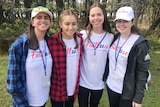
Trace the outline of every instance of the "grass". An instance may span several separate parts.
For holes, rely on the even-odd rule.
[[[143,107],[159,107],[160,105],[160,84],[159,80],[160,74],[160,52],[153,52],[151,49],[150,53],[151,59],[150,69],[152,76],[152,78],[149,84],[149,90],[145,92],[145,96],[143,102]],[[7,57],[8,59],[7,55],[2,55],[4,56],[0,56],[0,107],[11,107],[11,96],[7,93],[6,88],[6,83],[7,67]],[[109,107],[108,102],[108,100],[106,90],[104,90],[104,92],[100,102],[99,107]],[[46,107],[51,107],[50,104],[50,103],[48,100]],[[78,107],[78,104],[76,100],[75,103],[75,107]]]

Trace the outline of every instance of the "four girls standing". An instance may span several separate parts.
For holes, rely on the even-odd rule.
[[[108,65],[105,73],[107,74],[106,81],[108,94],[109,96],[110,107],[141,107],[142,100],[144,95],[145,84],[147,81],[150,58],[148,52],[148,42],[139,33],[133,23],[134,17],[134,12],[132,8],[126,6],[118,9],[115,20],[116,28],[119,33],[113,40],[113,35],[111,32],[111,28],[106,13],[105,8],[99,3],[95,3],[90,7],[84,30],[81,31],[81,34],[77,32],[78,19],[76,14],[70,10],[65,10],[60,13],[59,20],[60,32],[58,32],[48,40],[47,32],[51,25],[52,13],[46,8],[41,6],[33,8],[32,12],[29,32],[24,34],[15,41],[10,48],[7,80],[7,87],[8,91],[12,96],[13,107],[18,107],[22,106],[26,107],[39,106],[44,107],[47,100],[50,88],[51,103],[53,107],[73,107],[76,96],[78,96],[79,107],[88,107],[88,102],[90,102],[90,107],[97,107],[101,98],[104,87],[103,76],[106,66]],[[50,75],[51,77],[51,89],[50,86]],[[82,52],[82,46],[83,48],[83,55]],[[53,67],[52,64],[52,58],[53,60]],[[51,67],[52,69],[52,75],[51,72]]]

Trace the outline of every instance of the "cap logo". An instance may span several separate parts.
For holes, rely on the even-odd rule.
[[[116,13],[116,17],[114,21],[116,21],[118,19],[122,19],[128,21],[132,21],[130,20],[134,19],[134,12],[132,8],[130,7],[125,6],[120,8],[119,8]]]
[[[127,11],[123,10],[122,10],[117,13],[129,13]]]

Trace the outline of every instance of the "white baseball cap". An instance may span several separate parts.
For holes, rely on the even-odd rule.
[[[32,10],[31,15],[31,20],[39,13],[41,12],[46,13],[49,15],[51,20],[52,20],[52,14],[47,7],[39,6],[38,7],[34,7]]]
[[[119,8],[116,13],[116,18],[113,20],[115,21],[119,19],[125,20],[128,21],[132,21],[130,20],[134,19],[134,12],[132,8],[133,7],[125,6],[120,8]]]

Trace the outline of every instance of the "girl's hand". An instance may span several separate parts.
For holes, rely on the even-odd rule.
[[[135,102],[132,102],[132,107],[142,107],[142,104],[139,104]]]

